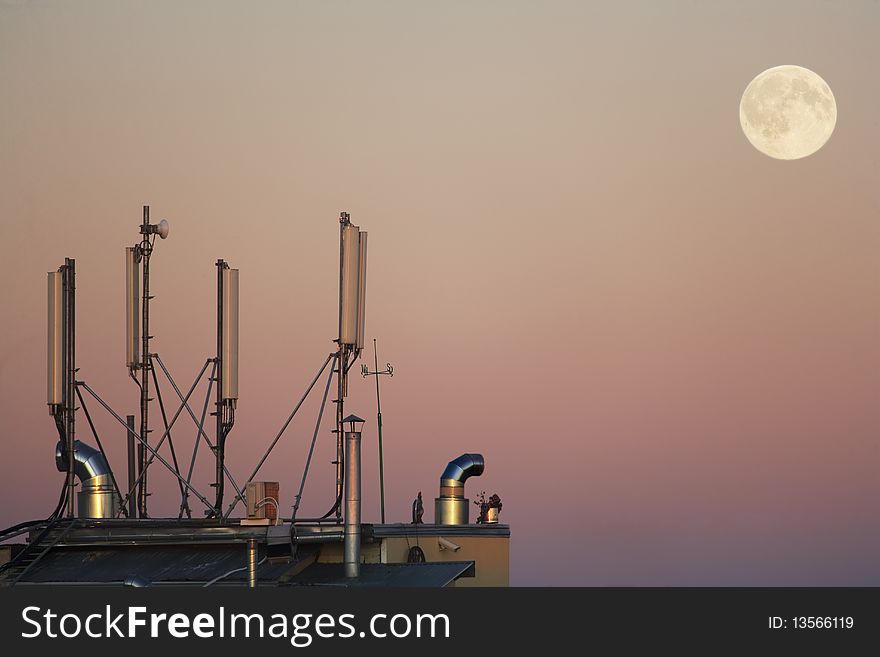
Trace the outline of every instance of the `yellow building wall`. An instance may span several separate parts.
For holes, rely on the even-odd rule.
[[[509,536],[456,536],[452,527],[450,532],[441,536],[454,544],[460,546],[460,550],[442,549],[438,536],[434,535],[415,534],[377,539],[371,543],[363,542],[361,550],[363,563],[405,563],[411,547],[418,546],[422,549],[428,562],[467,561],[475,561],[475,577],[461,577],[453,585],[459,587],[509,586]],[[322,545],[318,561],[329,563],[341,563],[343,559],[342,543]]]

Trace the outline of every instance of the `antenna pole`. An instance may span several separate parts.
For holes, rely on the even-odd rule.
[[[343,345],[340,340],[338,355],[336,359],[337,377],[336,424],[337,453],[335,462],[336,468],[336,499],[340,501],[337,505],[335,512],[338,523],[342,518],[342,507],[344,480],[344,434],[343,430],[344,402],[347,375],[346,370],[346,365],[348,357],[347,350],[347,345]]]
[[[222,384],[224,372],[224,365],[222,357],[223,347],[223,271],[227,266],[224,260],[218,259],[216,263],[217,271],[217,350],[216,361],[217,365],[216,374],[216,395],[215,410],[216,422],[215,445],[216,466],[215,481],[215,515],[222,517],[222,505],[224,489],[224,445],[223,396]]]
[[[64,393],[66,398],[65,402],[66,414],[66,443],[68,467],[67,478],[67,516],[74,517],[75,460],[74,456],[75,446],[76,378],[75,353],[75,259],[65,258],[63,279],[64,291],[63,300],[65,305],[64,312],[66,320],[65,333],[65,367],[67,379]]]
[[[151,297],[149,290],[149,268],[152,245],[150,239],[150,225],[149,206],[143,206],[143,222],[141,228],[142,239],[140,246],[140,250],[143,261],[142,278],[142,319],[141,394],[140,406],[141,416],[141,429],[140,434],[145,447],[148,446],[149,423],[148,419],[149,405],[149,371],[151,367],[149,340],[149,305]],[[148,488],[146,467],[147,455],[145,450],[141,450],[139,468],[140,481],[138,493],[138,503],[139,517],[148,518],[147,507]]]
[[[385,524],[385,504],[384,471],[383,443],[379,377],[383,375],[393,376],[393,368],[390,363],[386,363],[386,367],[383,371],[378,370],[377,341],[374,337],[374,365],[375,371],[370,372],[367,365],[362,365],[361,372],[364,378],[371,375],[376,377],[377,418],[378,432],[379,463],[380,485],[380,504],[381,522]]]
[[[335,464],[336,468],[336,498],[338,502],[335,512],[337,522],[341,523],[344,491],[343,487],[344,475],[344,434],[343,429],[344,407],[344,398],[347,391],[347,375],[348,345],[343,343],[342,336],[344,281],[343,277],[344,269],[344,246],[343,239],[345,227],[350,224],[350,214],[343,211],[340,215],[340,244],[339,277],[340,283],[339,290],[339,320],[338,355],[336,361],[337,372],[336,427],[335,431],[337,447]]]
[[[136,464],[135,457],[136,453],[134,436],[135,434],[135,415],[127,415],[126,422],[128,428],[127,433],[128,478],[128,490],[134,490],[136,483]],[[128,503],[128,518],[135,518],[136,514],[135,501],[133,497],[130,497]]]
[[[384,475],[383,441],[382,434],[382,418],[380,400],[380,390],[378,370],[377,345],[376,339],[374,337],[374,365],[376,374],[375,379],[376,385],[377,407],[378,441],[379,459],[380,491],[380,517],[383,524],[385,523],[385,498]]]

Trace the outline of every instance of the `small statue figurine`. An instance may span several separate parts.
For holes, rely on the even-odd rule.
[[[412,507],[412,524],[423,524],[423,517],[424,511],[422,497],[422,493],[420,490],[417,497],[413,502]]]

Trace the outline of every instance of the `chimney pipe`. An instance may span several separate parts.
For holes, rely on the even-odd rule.
[[[350,578],[359,577],[361,556],[361,457],[360,453],[361,441],[361,431],[345,431],[345,478],[344,482],[345,498],[344,539],[344,561],[345,577]]]
[[[83,485],[77,497],[77,509],[79,517],[90,518],[115,518],[118,510],[118,499],[112,481],[108,464],[101,452],[76,439],[74,446],[73,472]],[[60,472],[68,471],[69,461],[65,444],[60,440],[56,447],[56,467]]]
[[[440,478],[440,496],[435,499],[435,523],[443,525],[462,525],[469,524],[469,512],[470,500],[464,497],[464,483],[469,477],[482,475],[484,468],[484,460],[481,454],[464,454],[448,463]]]

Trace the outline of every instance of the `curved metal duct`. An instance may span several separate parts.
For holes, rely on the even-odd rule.
[[[78,500],[77,510],[79,517],[90,518],[114,518],[118,510],[118,499],[112,484],[109,465],[101,452],[76,439],[74,443],[74,471],[83,486],[77,496]],[[68,460],[64,443],[58,441],[55,453],[56,466],[59,471],[66,472],[68,467]]]
[[[485,465],[483,456],[479,454],[463,454],[447,464],[440,478],[440,496],[435,499],[435,523],[445,525],[460,525],[469,523],[469,514],[470,500],[464,497],[464,482],[472,476],[479,476],[483,473]]]
[[[463,487],[465,481],[472,476],[478,476],[482,474],[485,466],[483,456],[479,454],[464,454],[449,462],[441,476],[441,488],[445,486],[452,487]]]

